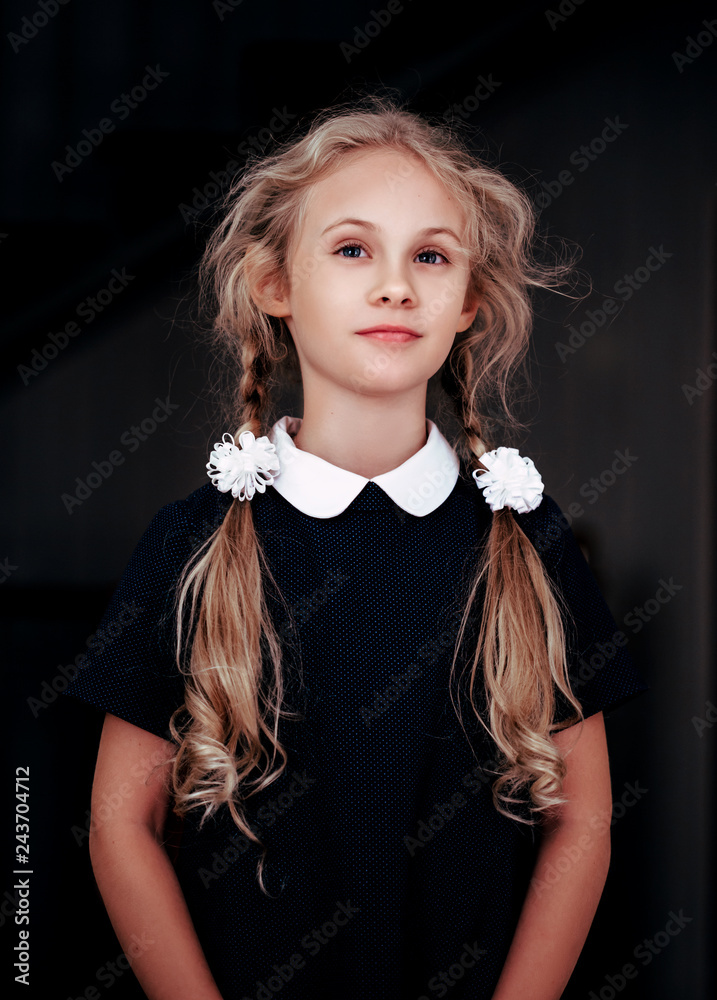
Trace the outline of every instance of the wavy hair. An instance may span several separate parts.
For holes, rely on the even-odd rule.
[[[403,108],[394,99],[372,95],[361,102],[323,110],[301,138],[291,137],[270,154],[252,160],[223,199],[221,220],[211,232],[199,268],[200,300],[212,302],[213,336],[239,375],[228,403],[236,436],[248,429],[258,436],[268,433],[274,373],[281,361],[296,364],[296,351],[284,322],[264,313],[252,299],[251,289],[288,286],[297,265],[293,257],[313,185],[359,153],[395,150],[426,166],[464,209],[470,277],[465,301],[481,300],[474,323],[456,338],[439,376],[462,433],[456,445],[472,470],[482,469],[481,455],[504,442],[489,439],[497,427],[502,435],[520,425],[511,411],[511,388],[524,370],[533,316],[532,294],[538,289],[560,290],[571,273],[572,263],[552,254],[550,264],[537,260],[535,211],[527,194],[497,169],[480,159],[456,131]],[[285,710],[282,644],[267,604],[266,584],[273,581],[253,522],[251,504],[234,500],[220,526],[193,552],[180,577],[175,594],[177,666],[186,676],[186,716],[175,713],[170,726],[178,747],[170,770],[175,813],[182,815],[192,808],[203,808],[202,822],[225,803],[236,825],[249,840],[263,846],[256,873],[263,892],[266,849],[246,819],[245,800],[280,777],[289,759],[279,740],[279,718],[296,714]],[[483,598],[480,629],[469,670],[469,700],[475,715],[498,747],[500,760],[491,789],[496,809],[515,820],[533,825],[561,804],[566,761],[550,734],[584,716],[570,688],[566,659],[566,639],[559,594],[536,551],[509,509],[494,512],[463,612],[451,666],[453,682],[460,645],[479,592]],[[557,688],[576,711],[571,721],[554,724]]]

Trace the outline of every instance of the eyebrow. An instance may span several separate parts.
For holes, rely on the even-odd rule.
[[[343,225],[353,225],[367,229],[373,232],[381,231],[382,227],[368,221],[354,218],[344,218],[328,226],[320,235],[322,236],[330,231]],[[449,235],[460,245],[461,241],[454,231],[445,227],[426,227],[417,233],[417,237],[429,237],[444,234]]]

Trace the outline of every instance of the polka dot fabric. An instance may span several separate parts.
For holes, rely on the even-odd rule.
[[[200,829],[196,817],[185,820],[174,864],[198,934],[224,1000],[287,998],[294,1000],[406,1000],[450,994],[453,1000],[490,998],[502,968],[529,883],[538,843],[531,830],[496,813],[491,801],[489,772],[495,755],[486,734],[463,700],[464,733],[449,698],[450,667],[463,601],[493,517],[464,464],[454,490],[440,507],[423,518],[404,512],[371,480],[340,516],[322,519],[302,514],[271,487],[251,500],[255,523],[275,579],[291,610],[293,622],[269,590],[269,605],[286,650],[287,701],[303,718],[281,721],[281,738],[291,761],[279,779],[246,802],[249,821],[269,850],[264,874],[271,899],[261,893],[255,877],[258,849],[238,833],[225,809]],[[166,738],[168,717],[182,700],[182,685],[173,666],[168,628],[157,624],[171,603],[173,583],[189,553],[224,517],[231,500],[208,484],[157,514],[133,555],[100,628],[118,619],[123,603],[142,608],[104,648],[93,652],[66,692]],[[610,644],[618,629],[556,504],[547,495],[536,511],[515,516],[544,561],[572,612],[569,667],[586,714],[613,707],[647,688],[623,647]],[[480,607],[473,616],[457,664],[458,674],[478,633]],[[555,717],[568,717],[567,706],[559,704]]]

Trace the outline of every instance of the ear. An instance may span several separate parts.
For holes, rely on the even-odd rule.
[[[258,285],[250,284],[249,288],[251,297],[255,304],[266,314],[277,317],[285,317],[291,314],[288,296],[280,291],[279,282],[276,278],[271,278]]]
[[[483,297],[481,294],[477,294],[470,303],[466,302],[465,307],[460,316],[457,327],[457,332],[463,332],[471,326],[475,319],[479,307]]]
[[[288,298],[285,291],[282,287],[283,283],[279,274],[275,273],[267,275],[266,270],[256,266],[252,247],[247,250],[244,261],[246,279],[250,295],[256,306],[266,314],[279,317],[289,315]]]

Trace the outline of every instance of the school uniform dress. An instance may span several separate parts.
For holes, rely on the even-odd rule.
[[[199,828],[199,810],[184,820],[173,863],[206,956],[224,1000],[287,998],[294,1000],[416,1000],[450,995],[450,1000],[488,1000],[496,986],[529,885],[538,845],[536,830],[496,812],[489,787],[497,753],[456,680],[452,698],[464,708],[462,728],[449,695],[450,667],[463,605],[494,516],[466,466],[434,423],[427,419],[427,443],[400,467],[369,480],[297,448],[293,440],[302,419],[284,415],[269,432],[282,468],[273,483],[247,501],[273,576],[289,610],[268,586],[268,604],[285,652],[286,704],[302,717],[281,721],[280,736],[290,761],[280,779],[246,801],[249,822],[268,850],[264,876],[271,898],[262,894],[255,876],[260,849],[239,833],[225,807]],[[171,606],[177,576],[192,551],[222,522],[233,499],[209,483],[159,510],[138,544],[100,625],[103,636],[65,692],[168,740],[168,718],[183,702],[183,682],[173,660]],[[648,688],[624,648],[625,636],[616,623],[557,504],[546,494],[537,509],[515,516],[563,594],[574,619],[568,626],[569,674],[586,717],[622,703]],[[456,664],[456,676],[471,661],[482,613],[480,595]],[[555,719],[567,719],[571,707],[559,695]]]

